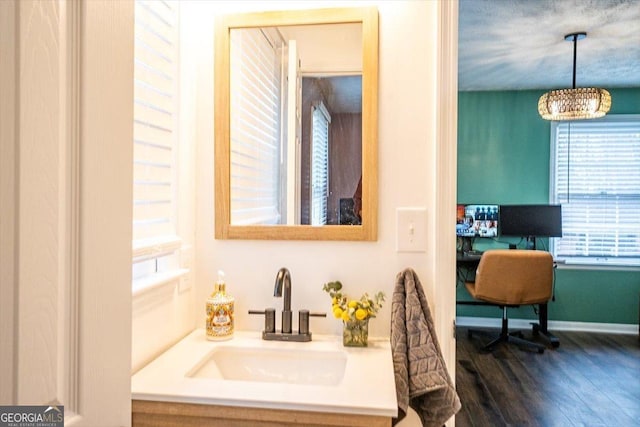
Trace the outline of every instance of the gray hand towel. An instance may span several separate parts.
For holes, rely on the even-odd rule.
[[[392,316],[390,337],[394,369],[398,407],[398,417],[393,420],[393,426],[406,416],[408,406],[415,410],[420,418],[423,426],[441,426],[452,416],[460,410],[461,404],[446,367],[439,345],[429,307],[421,284],[415,272],[409,268],[397,275],[392,301]]]

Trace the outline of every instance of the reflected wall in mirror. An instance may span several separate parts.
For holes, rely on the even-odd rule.
[[[215,91],[216,181],[216,238],[351,240],[375,240],[377,233],[377,125],[378,35],[377,12],[374,8],[350,8],[244,14],[221,17],[216,23]]]

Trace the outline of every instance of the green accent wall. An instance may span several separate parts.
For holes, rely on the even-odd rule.
[[[550,134],[550,122],[541,119],[537,111],[538,98],[546,91],[540,90],[522,91],[464,92],[458,93],[458,144],[457,197],[458,203],[528,204],[545,203],[549,202]],[[549,304],[549,320],[607,323],[638,324],[640,291],[640,270],[600,270],[562,267],[556,271],[555,301]],[[612,107],[609,114],[640,114],[640,88],[627,89],[609,89],[612,97]],[[457,312],[458,316],[500,317],[498,308],[458,305]],[[518,239],[499,238],[495,241],[490,239],[476,239],[475,247],[480,250],[492,247],[506,248],[508,243],[517,243]],[[521,307],[510,312],[510,318],[536,318],[532,307]],[[463,285],[458,284],[457,300],[472,300]]]

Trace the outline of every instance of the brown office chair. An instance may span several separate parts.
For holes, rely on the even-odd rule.
[[[523,347],[534,349],[543,354],[545,346],[522,339],[521,332],[509,333],[508,326],[507,307],[545,303],[551,299],[553,280],[553,259],[550,253],[544,251],[495,249],[484,252],[477,269],[474,282],[465,281],[465,286],[473,298],[494,305],[500,306],[503,311],[501,332],[499,336],[484,346],[484,350],[490,350],[498,344],[504,342],[511,342]],[[470,338],[474,333],[486,334],[482,331],[474,331],[470,329],[468,333]]]

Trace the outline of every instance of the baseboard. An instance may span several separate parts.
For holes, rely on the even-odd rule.
[[[637,335],[639,330],[638,324],[623,324],[567,321],[550,321],[548,323],[548,329],[551,331],[555,330],[560,331],[576,331],[606,333],[622,334]],[[501,318],[496,318],[456,316],[456,326],[472,327],[501,328]],[[531,323],[537,321],[534,319],[527,319],[509,318],[509,326],[518,329],[526,329],[531,327]]]

